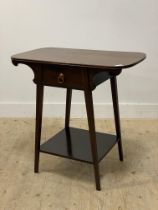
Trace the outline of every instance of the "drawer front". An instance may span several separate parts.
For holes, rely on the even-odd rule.
[[[43,84],[47,86],[53,86],[69,88],[83,89],[84,87],[84,81],[83,70],[77,69],[76,69],[73,67],[55,67],[47,66],[44,68],[43,75]]]

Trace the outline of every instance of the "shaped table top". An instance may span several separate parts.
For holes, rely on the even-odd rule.
[[[56,65],[77,66],[91,68],[99,68],[108,69],[106,68],[119,69],[128,68],[133,66],[139,63],[144,60],[147,56],[143,53],[137,52],[129,52],[109,51],[91,50],[81,49],[59,48],[40,48],[34,50],[14,55],[11,57],[12,61],[15,65],[19,63],[33,63],[52,64]]]

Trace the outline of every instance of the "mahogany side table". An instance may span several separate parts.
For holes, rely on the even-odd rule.
[[[34,78],[33,80],[36,85],[36,118],[35,141],[35,150],[34,171],[36,174],[39,170],[39,156],[40,152],[46,153],[71,159],[85,162],[93,164],[96,186],[96,190],[101,190],[99,171],[99,163],[117,142],[118,143],[119,159],[123,162],[123,153],[121,137],[120,122],[117,86],[117,77],[123,69],[131,67],[143,61],[146,57],[144,53],[128,52],[103,51],[62,48],[42,48],[18,54],[11,57],[13,64],[17,65],[20,63],[25,64],[33,70],[34,74]],[[66,102],[65,124],[65,128],[46,142],[41,145],[40,142],[41,136],[42,118],[43,100],[44,86],[53,86],[67,89]],[[115,121],[116,135],[101,133],[95,131],[95,124],[93,104],[92,91],[100,84],[110,78],[113,105]],[[81,129],[69,127],[70,114],[72,89],[84,90],[84,93],[89,127],[89,131]]]

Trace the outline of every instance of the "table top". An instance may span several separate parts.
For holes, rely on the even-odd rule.
[[[88,67],[105,68],[103,69],[111,68],[116,69],[121,68],[126,68],[131,67],[139,63],[144,60],[147,56],[143,53],[137,52],[130,52],[108,51],[90,50],[82,49],[60,48],[40,48],[33,50],[18,54],[12,56],[12,61],[18,63],[38,63],[49,64],[60,65],[73,66]]]

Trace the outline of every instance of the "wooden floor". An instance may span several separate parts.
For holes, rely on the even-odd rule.
[[[93,170],[92,165],[49,155],[45,154],[41,154],[40,159],[40,174],[33,174],[34,142],[34,119],[0,119],[0,210],[158,210],[158,121],[154,120],[122,120],[122,130],[125,159],[123,163],[119,161],[117,147],[116,145],[109,154],[104,159],[100,164],[101,179],[102,191],[96,191],[94,181]],[[61,119],[44,119],[43,123],[42,140],[43,141],[55,134],[63,127],[64,121]],[[96,127],[98,131],[114,133],[113,121],[97,120]],[[87,124],[86,120],[75,119],[71,121],[71,125],[76,127],[87,128]]]

